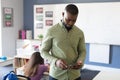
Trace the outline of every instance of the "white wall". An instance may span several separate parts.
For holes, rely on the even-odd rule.
[[[15,50],[16,46],[16,41],[18,37],[18,31],[21,29],[23,29],[23,0],[2,0],[1,2],[2,4],[1,5],[3,10],[3,7],[8,7],[13,8],[13,20],[14,22],[12,27],[4,27],[2,23],[4,22],[2,20],[1,23],[1,33],[2,47],[1,45],[2,49],[2,55],[7,56],[14,56],[16,53],[16,48]]]
[[[2,52],[2,48],[1,50],[2,45],[1,40],[1,0],[0,1],[0,57],[2,54],[1,55]]]

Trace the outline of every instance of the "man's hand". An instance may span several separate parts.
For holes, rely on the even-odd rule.
[[[56,66],[64,70],[67,69],[67,65],[65,61],[60,59],[58,60],[57,60],[55,64],[56,64]]]
[[[82,68],[83,64],[82,61],[78,61],[75,65],[71,66],[71,69],[78,69]]]

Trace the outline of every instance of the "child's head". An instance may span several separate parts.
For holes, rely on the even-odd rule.
[[[41,57],[40,52],[34,52],[31,57],[30,59],[33,64],[33,65],[40,64],[44,64],[44,59]]]
[[[39,64],[44,64],[44,59],[40,56],[40,52],[34,52],[31,56],[31,57],[27,64],[25,65],[24,70],[24,75],[29,76],[27,77],[34,76],[35,75]]]

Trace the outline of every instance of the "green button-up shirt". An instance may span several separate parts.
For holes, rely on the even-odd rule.
[[[64,25],[63,25],[62,22],[59,23],[48,29],[44,38],[41,49],[41,56],[44,58],[49,60],[50,64],[50,70],[49,75],[59,80],[73,80],[79,77],[80,77],[81,73],[80,75],[80,69],[71,69],[63,70],[55,65],[56,60],[60,59],[64,59],[62,60],[66,61],[67,65],[71,65],[75,64],[78,60],[81,60],[84,64],[85,54],[86,56],[85,40],[83,32],[77,27],[74,25],[70,31],[68,32]]]

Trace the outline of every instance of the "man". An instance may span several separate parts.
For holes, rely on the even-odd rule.
[[[41,56],[44,58],[49,60],[50,61],[50,65],[49,80],[81,80],[81,77],[80,70],[82,67],[83,66],[86,54],[85,43],[84,35],[82,31],[74,25],[76,21],[78,14],[78,8],[73,4],[69,4],[65,7],[65,11],[62,14],[63,18],[60,22],[53,26],[54,27],[49,28],[44,39],[41,49]],[[51,54],[49,53],[50,51],[51,53]]]

